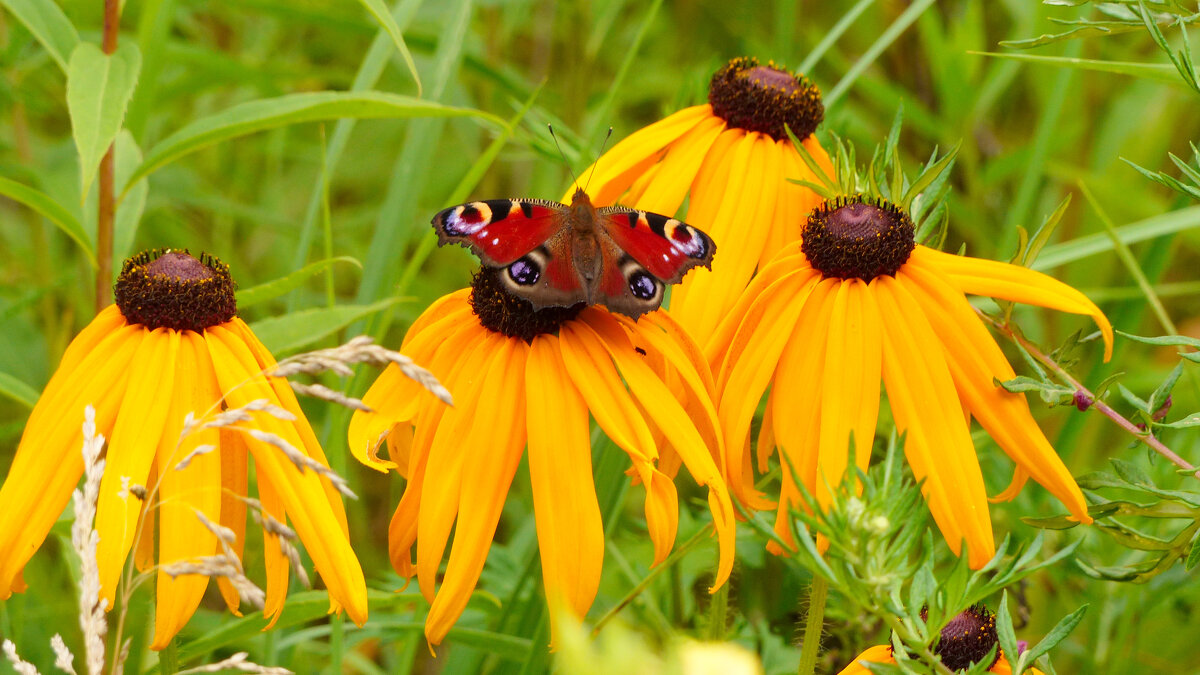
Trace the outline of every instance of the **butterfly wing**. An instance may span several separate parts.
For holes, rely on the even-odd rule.
[[[562,226],[566,207],[561,203],[539,200],[500,199],[471,202],[446,209],[433,216],[432,222],[439,236],[439,245],[457,243],[469,248],[486,266],[503,267],[513,263],[550,239]]]
[[[439,236],[439,245],[457,243],[467,247],[479,257],[484,266],[497,268],[499,279],[511,293],[530,302],[537,309],[556,306],[571,306],[588,299],[571,262],[570,234],[565,225],[566,206],[556,202],[539,200],[504,199],[471,202],[443,210],[433,217],[432,222]]]
[[[705,233],[674,218],[620,206],[599,208],[598,215],[605,237],[603,271],[597,303],[606,305],[610,309],[635,318],[660,306],[664,297],[665,285],[679,283],[688,270],[697,266],[710,267],[716,246]]]

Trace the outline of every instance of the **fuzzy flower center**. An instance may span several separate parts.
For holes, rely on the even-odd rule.
[[[799,139],[808,138],[823,120],[824,110],[819,89],[803,75],[794,75],[770,61],[763,67],[754,57],[741,57],[733,60],[715,73],[710,83],[709,100],[715,114],[725,120],[730,126],[766,134],[778,141],[787,139],[786,126]]]
[[[114,288],[116,303],[127,321],[143,325],[150,329],[163,327],[179,330],[202,331],[206,328],[229,321],[236,315],[235,285],[225,264],[213,256],[202,254],[198,260],[185,250],[153,249],[138,254],[126,260]]]
[[[548,307],[537,311],[529,301],[512,295],[504,286],[498,276],[504,269],[483,267],[473,277],[469,301],[482,326],[489,330],[530,343],[538,335],[556,332],[563,323],[575,318],[586,304],[580,303],[570,307]]]
[[[940,641],[934,651],[945,666],[954,671],[965,669],[987,657],[988,653],[998,641],[995,617],[984,605],[978,604],[962,612],[955,617],[942,629]],[[989,667],[1000,657],[998,649]]]
[[[915,246],[913,223],[907,214],[890,203],[880,199],[869,199],[861,195],[828,200],[811,212],[804,229],[801,247],[812,266],[826,277],[857,278],[867,281],[881,275],[894,275],[908,259]]]

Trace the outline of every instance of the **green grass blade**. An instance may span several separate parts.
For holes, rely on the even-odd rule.
[[[136,44],[122,43],[112,55],[106,54],[94,44],[82,42],[72,51],[68,66],[66,99],[74,138],[80,160],[81,176],[81,196],[85,197],[99,167],[100,161],[114,140],[121,127],[127,107],[136,85],[141,65],[141,56]]]
[[[0,194],[32,209],[48,219],[77,243],[87,257],[93,269],[97,268],[97,261],[92,241],[75,216],[53,199],[41,191],[0,176]]]
[[[615,103],[616,97],[628,75],[630,69],[652,24],[662,5],[662,0],[655,0],[647,9],[632,43],[627,45],[622,45],[622,50],[625,55],[613,79],[609,84],[607,91],[601,103],[592,113],[594,125],[587,137],[587,148],[596,148],[600,141],[600,134],[609,127],[612,116],[612,110]]]
[[[361,269],[361,264],[357,259],[347,256],[341,256],[317,261],[287,275],[259,285],[237,291],[236,298],[239,309],[250,307],[270,300],[285,294],[301,286],[306,280],[331,268],[337,263],[347,263]]]
[[[823,100],[827,109],[831,107],[837,100],[841,98],[863,72],[927,9],[933,4],[933,0],[917,0],[905,9],[854,64]]]
[[[824,34],[823,38],[810,52],[797,69],[801,74],[807,74],[835,42],[848,30],[855,20],[873,4],[874,0],[861,0],[843,14],[836,24]]]
[[[68,60],[79,42],[77,30],[54,0],[0,0],[0,4],[11,12],[45,48],[65,74],[68,69]]]
[[[359,0],[369,13],[377,20],[389,36],[405,63],[415,83],[417,90],[417,96],[421,98],[423,87],[416,65],[404,39],[401,29],[382,0]]]
[[[239,104],[221,112],[192,122],[162,141],[151,149],[142,165],[132,175],[124,190],[128,190],[131,183],[186,155],[213,144],[256,132],[292,124],[343,118],[418,118],[477,117],[499,125],[501,119],[480,111],[446,106],[411,97],[377,92],[325,92],[291,94]]]
[[[277,354],[293,351],[316,342],[335,333],[353,322],[382,310],[404,298],[391,297],[369,305],[345,305],[328,308],[318,308],[303,310],[280,316],[271,317],[250,324],[255,333],[272,353]]]
[[[1050,56],[1027,54],[1012,54],[969,51],[968,54],[1020,61],[1030,62],[1069,68],[1119,74],[1162,82],[1179,83],[1177,72],[1173,65],[1110,61],[1072,57]]]
[[[32,409],[39,397],[39,393],[35,389],[13,376],[0,371],[0,395],[8,398],[22,405],[27,408]]]
[[[1127,245],[1194,228],[1200,227],[1200,206],[1193,206],[1151,217],[1116,229],[1119,241]],[[1067,263],[1112,250],[1115,245],[1106,233],[1099,233],[1078,238],[1071,241],[1045,247],[1036,262],[1032,265],[1033,269],[1044,271],[1053,269]]]

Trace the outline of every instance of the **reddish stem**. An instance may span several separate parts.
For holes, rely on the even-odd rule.
[[[97,226],[97,272],[95,290],[95,306],[97,313],[111,303],[113,236],[115,209],[114,186],[114,146],[110,146],[100,163]],[[102,45],[102,50],[106,55],[116,52],[119,32],[120,0],[105,0]]]

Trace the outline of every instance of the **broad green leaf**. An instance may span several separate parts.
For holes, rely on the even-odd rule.
[[[308,309],[277,317],[268,318],[251,324],[253,331],[270,351],[276,354],[292,351],[315,342],[336,332],[356,320],[384,309],[402,299],[400,298],[388,298],[369,305],[346,305],[329,308]]]
[[[1110,458],[1110,462],[1113,466],[1119,476],[1124,480],[1132,484],[1142,486],[1153,484],[1149,476],[1141,468],[1134,464],[1125,460],[1118,458]]]
[[[41,191],[0,176],[0,194],[5,196],[32,209],[47,218],[76,242],[86,255],[93,269],[98,267],[93,243],[84,230],[82,225],[71,213],[50,197]]]
[[[0,394],[17,402],[28,408],[32,409],[39,397],[38,392],[34,389],[22,381],[4,372],[0,372]]]
[[[144,177],[167,164],[204,147],[259,131],[298,123],[346,118],[478,117],[499,126],[504,124],[498,117],[476,110],[450,107],[406,96],[376,92],[325,92],[292,94],[247,102],[207,117],[191,122],[150,149],[144,162],[133,174],[123,190],[128,190],[130,183]]]
[[[65,73],[68,69],[68,60],[79,42],[78,33],[55,0],[0,0],[0,4],[10,11],[42,45]]]
[[[253,287],[237,291],[236,296],[238,308],[246,308],[280,296],[302,285],[306,280],[339,262],[351,264],[361,269],[361,264],[357,259],[347,256],[343,256],[314,262],[301,269],[279,278]]]
[[[124,260],[131,255],[135,238],[146,203],[148,192],[148,182],[143,178],[137,182],[117,205],[114,221],[113,270],[120,270]],[[115,185],[122,185],[127,178],[142,161],[142,153],[131,132],[122,128],[115,141]]]
[[[422,95],[422,84],[414,61],[404,39],[402,32],[391,13],[382,0],[359,0],[372,16],[376,19],[391,38],[410,72],[416,85],[418,98]]]
[[[1126,244],[1130,244],[1194,228],[1200,227],[1200,205],[1186,208],[1151,217],[1144,220],[1117,228],[1116,233],[1120,241]],[[1049,270],[1070,262],[1114,249],[1114,244],[1108,233],[1097,233],[1054,245],[1046,246],[1032,268],[1041,271]]]
[[[1056,56],[1048,56],[1028,54],[1012,54],[989,52],[968,51],[967,53],[973,55],[1039,63],[1078,69],[1113,73],[1164,82],[1179,83],[1177,72],[1173,65],[1130,62],[1123,62]]]
[[[103,156],[115,139],[122,124],[127,106],[135,88],[141,64],[140,52],[133,42],[122,43],[112,55],[106,54],[94,44],[83,42],[77,45],[70,58],[67,71],[67,105],[81,168],[81,195],[85,197]]]

